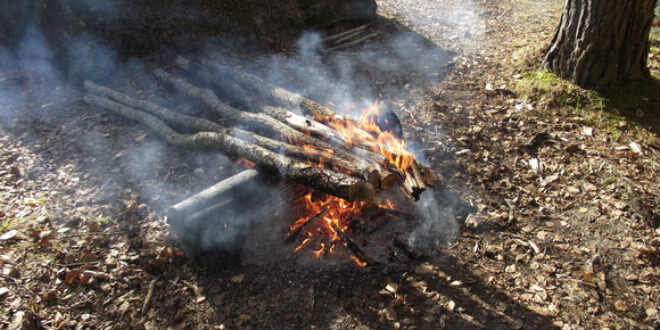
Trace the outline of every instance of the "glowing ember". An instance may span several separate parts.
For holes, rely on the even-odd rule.
[[[357,216],[361,215],[364,209],[369,203],[359,201],[355,202],[350,202],[334,196],[324,194],[317,196],[314,192],[310,190],[301,198],[295,202],[296,207],[296,211],[299,217],[289,229],[289,236],[298,230],[307,229],[305,237],[301,243],[296,246],[293,252],[298,252],[312,241],[317,234],[323,237],[318,247],[314,247],[313,254],[318,258],[326,254],[332,254],[335,244],[344,244],[341,238],[333,227],[335,227],[344,232],[350,232],[350,224]],[[389,200],[378,206],[382,208],[394,209],[392,201]],[[359,265],[363,267],[367,264],[353,256],[352,259]],[[309,224],[314,220],[314,224]]]

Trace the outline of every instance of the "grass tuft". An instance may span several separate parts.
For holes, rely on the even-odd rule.
[[[638,127],[643,127],[651,131],[658,132],[658,80],[653,77],[642,80],[634,81],[611,88],[597,91],[584,89],[563,79],[551,72],[540,70],[524,72],[514,86],[514,90],[524,99],[528,102],[537,104],[539,108],[559,108],[565,113],[577,113],[600,124],[601,128],[607,130],[616,137],[622,136],[623,130]]]

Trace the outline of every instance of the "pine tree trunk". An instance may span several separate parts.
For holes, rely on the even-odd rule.
[[[657,0],[567,0],[560,22],[552,42],[545,55],[543,66],[561,76],[583,87],[592,88],[605,87],[617,82],[642,78],[649,75],[647,65],[649,46],[649,34]]]

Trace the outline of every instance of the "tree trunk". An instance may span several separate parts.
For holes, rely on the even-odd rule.
[[[560,22],[552,42],[545,55],[543,66],[561,76],[583,87],[590,88],[606,87],[616,82],[642,78],[649,75],[647,64],[649,45],[649,34],[657,0],[567,0]]]

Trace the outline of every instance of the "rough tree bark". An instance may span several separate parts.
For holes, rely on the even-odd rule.
[[[649,34],[657,0],[567,0],[561,19],[550,46],[545,55],[543,66],[561,76],[583,87],[592,88],[605,87],[617,82],[647,77],[649,73],[647,66],[649,46]]]

